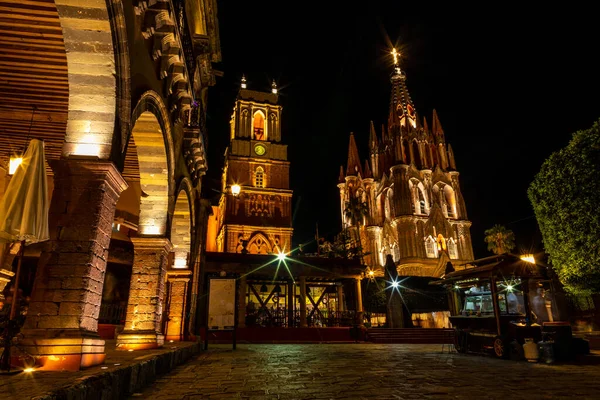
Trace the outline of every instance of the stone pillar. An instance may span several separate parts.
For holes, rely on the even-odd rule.
[[[104,341],[97,335],[97,326],[115,209],[120,193],[128,186],[112,162],[101,161],[80,157],[49,161],[54,173],[55,189],[53,193],[49,213],[50,241],[46,243],[39,261],[27,317],[23,329],[23,338],[21,342],[24,351],[36,357],[41,369],[50,370],[74,370],[99,364],[104,361]]]
[[[303,328],[307,327],[307,320],[306,297],[306,277],[300,275],[299,279],[300,289],[300,327]]]
[[[356,278],[356,316],[357,322],[359,326],[364,326],[363,321],[363,311],[362,292],[361,283],[362,279],[360,278]]]
[[[164,336],[161,330],[166,275],[169,255],[172,245],[169,239],[156,237],[135,237],[131,239],[134,246],[134,259],[124,331],[117,338],[117,349],[121,350],[138,349],[147,349],[161,347],[164,343]]]
[[[289,328],[294,327],[294,319],[295,292],[294,281],[289,281],[287,285],[287,292],[288,296],[287,301],[287,314],[288,322],[287,327]]]
[[[190,278],[192,271],[188,270],[176,270],[167,272],[168,297],[167,301],[168,307],[166,311],[167,321],[165,332],[166,332],[166,340],[173,341],[179,341],[184,340],[185,316],[187,306],[188,290]]]
[[[246,302],[247,282],[246,275],[242,275],[239,279],[238,305],[238,315],[237,328],[245,328],[246,306]]]

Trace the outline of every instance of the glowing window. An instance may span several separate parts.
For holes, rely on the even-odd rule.
[[[437,245],[434,239],[431,236],[425,239],[425,244],[426,254],[428,258],[437,258]]]
[[[264,169],[261,167],[257,167],[255,174],[255,187],[260,187],[260,188],[264,187]]]
[[[456,259],[460,258],[458,256],[457,246],[453,238],[450,238],[447,242],[447,247],[449,255],[451,259]]]
[[[266,138],[264,132],[264,117],[262,113],[257,111],[254,115],[253,122],[253,138],[256,140],[266,140]]]

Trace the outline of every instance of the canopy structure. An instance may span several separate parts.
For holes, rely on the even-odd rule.
[[[513,276],[517,276],[523,278],[534,278],[547,279],[547,272],[545,268],[537,263],[532,263],[524,260],[518,255],[507,253],[479,259],[465,265],[465,269],[455,271],[447,274],[442,279],[429,282],[433,285],[452,285],[458,282],[470,279],[489,278],[503,278]]]
[[[18,286],[25,245],[49,240],[48,218],[49,206],[47,180],[45,168],[44,142],[33,138],[30,143],[6,190],[4,196],[0,202],[0,243],[5,244],[9,243],[20,242],[19,259],[14,280],[14,288],[8,325],[3,337],[3,345],[4,349],[0,358],[0,368],[10,371],[10,351],[12,339],[20,328],[16,317],[19,298]],[[4,271],[4,275],[9,276],[8,271]],[[3,256],[0,261],[3,263]]]
[[[49,205],[47,180],[45,166],[44,142],[36,139],[32,139],[23,157],[22,162],[16,170],[10,181],[3,198],[0,202],[0,242],[23,242],[27,245],[49,239],[48,218]]]

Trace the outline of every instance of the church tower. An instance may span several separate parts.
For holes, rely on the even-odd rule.
[[[390,106],[387,127],[382,127],[380,138],[372,122],[369,134],[369,157],[362,168],[354,135],[350,135],[347,166],[341,169],[338,183],[343,224],[360,242],[364,252],[368,253],[364,260],[370,268],[376,271],[384,265],[387,254],[392,255],[401,276],[427,276],[438,277],[444,274],[449,261],[454,265],[473,260],[473,254],[469,221],[459,183],[459,176],[451,146],[446,143],[444,131],[435,109],[432,116],[430,129],[426,118],[420,120],[406,86],[406,73],[399,67],[398,54],[394,48],[392,53],[394,64],[391,80]],[[357,219],[356,213],[364,214]]]
[[[224,166],[222,178],[222,195],[218,206],[217,235],[217,251],[258,254],[265,254],[290,251],[293,231],[292,227],[291,210],[292,190],[289,189],[289,162],[287,158],[287,145],[281,143],[281,116],[282,108],[278,103],[277,85],[273,80],[271,92],[264,92],[246,89],[246,77],[242,77],[241,87],[236,100],[230,123],[230,142],[224,154]]]

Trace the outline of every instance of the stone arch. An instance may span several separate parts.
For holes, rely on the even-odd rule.
[[[189,268],[192,241],[193,205],[191,194],[190,185],[186,185],[184,180],[178,192],[175,203],[171,228],[171,242],[173,246],[174,257],[173,268]]]
[[[121,2],[86,2],[74,3],[68,0],[55,0],[62,29],[67,59],[69,90],[69,100],[67,126],[64,145],[62,151],[63,156],[76,155],[96,156],[102,159],[109,159],[113,153],[114,132],[121,132],[120,142],[123,142],[129,127],[129,59],[124,15]]]
[[[247,248],[250,254],[268,254],[272,253],[272,247],[270,242],[266,236],[262,233],[258,232],[253,234],[250,239],[248,243]]]
[[[144,93],[135,108],[132,115],[133,127],[126,147],[135,146],[137,158],[141,191],[138,233],[142,235],[165,235],[167,231],[170,200],[172,198],[174,162],[172,132],[167,110],[159,95],[151,91]]]

